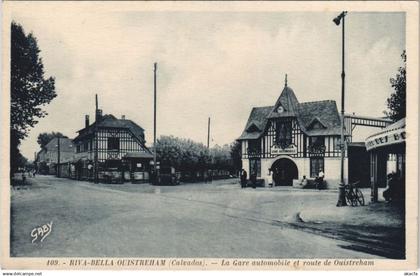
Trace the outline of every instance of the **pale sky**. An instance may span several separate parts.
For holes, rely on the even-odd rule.
[[[299,102],[322,100],[335,100],[340,109],[341,77],[341,26],[336,26],[332,21],[338,12],[184,12],[180,11],[154,12],[121,11],[109,12],[92,10],[84,12],[70,10],[62,12],[51,10],[47,15],[23,9],[12,13],[12,18],[37,37],[47,76],[55,76],[57,97],[47,106],[48,116],[41,119],[21,146],[22,153],[31,160],[39,147],[35,140],[40,132],[59,131],[72,138],[84,125],[84,115],[89,114],[92,122],[95,108],[94,97],[96,92],[99,97],[99,105],[105,114],[125,115],[143,127],[149,146],[153,140],[153,63],[158,62],[158,135],[172,135],[206,143],[207,135],[207,117],[212,117],[211,145],[230,143],[240,136],[252,107],[273,105],[284,87],[284,75],[288,73],[288,85],[294,90]],[[369,116],[382,116],[386,106],[386,98],[393,92],[388,80],[396,74],[401,62],[401,54],[405,46],[405,13],[371,13],[349,12],[346,19],[346,112]],[[355,140],[363,141],[364,135]]]

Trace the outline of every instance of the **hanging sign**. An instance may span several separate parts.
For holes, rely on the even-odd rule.
[[[292,144],[291,143],[288,147],[284,148],[282,148],[277,145],[273,145],[271,148],[271,155],[288,155],[297,154],[297,149],[296,145]]]
[[[386,146],[399,143],[405,142],[406,137],[406,133],[405,128],[400,128],[391,131],[372,136],[366,139],[365,144],[368,151],[378,147]]]

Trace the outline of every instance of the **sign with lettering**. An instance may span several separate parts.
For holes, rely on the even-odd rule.
[[[366,139],[365,144],[368,151],[378,147],[386,146],[390,145],[404,142],[406,138],[406,133],[405,128],[402,128],[398,129],[387,132],[372,136]]]
[[[291,143],[288,147],[284,148],[282,148],[276,145],[273,145],[271,148],[271,154],[274,155],[288,155],[297,154],[297,149],[296,145],[292,144]]]

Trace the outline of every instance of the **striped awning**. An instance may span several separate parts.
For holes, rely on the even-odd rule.
[[[380,147],[384,147],[392,145],[404,143],[406,139],[405,118],[404,118],[390,125],[379,132],[372,135],[368,137],[365,141],[367,151],[369,151]]]

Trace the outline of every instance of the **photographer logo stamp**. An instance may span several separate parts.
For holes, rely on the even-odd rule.
[[[31,232],[31,234],[30,234],[33,239],[32,239],[31,243],[37,242],[37,241],[41,242],[51,233],[52,229],[53,222],[52,221],[49,223],[47,223],[43,225],[35,227]]]

